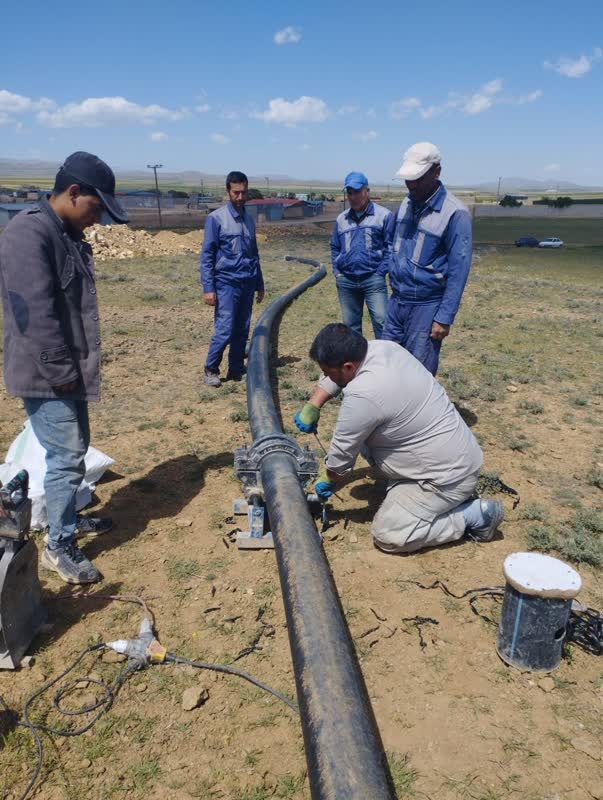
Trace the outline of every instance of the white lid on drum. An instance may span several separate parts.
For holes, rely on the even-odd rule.
[[[510,554],[504,561],[503,572],[508,583],[521,593],[545,597],[570,599],[575,597],[581,589],[581,578],[577,571],[564,562],[550,556],[538,553],[532,553],[519,552]]]

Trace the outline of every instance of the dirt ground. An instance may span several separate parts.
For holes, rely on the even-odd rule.
[[[577,267],[569,279],[558,254],[500,253],[490,248],[477,254],[461,313],[443,350],[441,379],[485,449],[485,469],[519,491],[522,503],[513,510],[510,496],[501,494],[508,515],[496,540],[486,545],[464,542],[405,557],[386,556],[372,546],[369,523],[383,495],[363,461],[332,505],[324,547],[343,605],[400,798],[562,800],[603,800],[603,672],[601,659],[576,646],[550,676],[505,666],[494,649],[500,605],[484,598],[473,611],[468,601],[417,587],[440,579],[457,595],[473,588],[503,584],[502,563],[509,553],[526,549],[529,527],[537,519],[552,527],[583,509],[601,509],[601,491],[591,477],[602,461],[601,278]],[[31,646],[31,666],[0,674],[0,696],[20,714],[28,697],[67,668],[88,645],[135,635],[143,617],[139,605],[106,598],[113,594],[142,596],[154,613],[158,637],[168,650],[182,657],[238,667],[294,699],[295,687],[276,564],[272,551],[241,553],[233,543],[232,501],[242,493],[232,470],[234,449],[250,441],[244,381],[213,390],[201,385],[202,364],[212,330],[211,310],[201,303],[195,254],[178,253],[99,264],[99,290],[104,346],[103,399],[91,408],[93,444],[117,461],[98,487],[94,512],[114,517],[114,531],[83,544],[105,578],[81,597],[52,574],[40,573],[50,624]],[[165,663],[128,676],[110,709],[86,734],[67,738],[44,734],[44,763],[33,795],[42,798],[159,798],[220,800],[309,799],[299,718],[284,703],[240,678]],[[320,326],[339,317],[331,275],[287,310],[280,332],[276,373],[285,432],[315,446],[314,440],[297,433],[292,420],[319,374],[306,353]],[[308,274],[308,268],[282,262],[284,253],[328,260],[328,233],[302,228],[268,232],[261,248],[269,302]],[[13,727],[2,719],[0,798],[19,798],[35,766],[35,748],[28,730]],[[110,654],[90,653],[73,673],[111,682],[125,665]],[[25,419],[18,402],[0,393],[0,453],[4,453]],[[580,563],[583,603],[603,609],[601,570]],[[31,718],[59,728],[71,724],[53,709],[54,688],[33,704]],[[67,701],[70,708],[87,705],[101,694],[99,685],[85,682]],[[336,403],[323,412],[319,434],[326,445],[337,415]],[[184,711],[182,698],[188,689],[202,690],[199,707]],[[415,616],[432,620],[417,627]]]

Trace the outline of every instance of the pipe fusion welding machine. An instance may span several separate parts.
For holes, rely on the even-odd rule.
[[[28,496],[29,477],[27,471],[23,470],[4,486],[0,485],[0,669],[15,669],[19,664],[31,642],[45,620],[45,612],[42,604],[41,589],[38,577],[38,550],[29,535],[31,516],[31,501]]]

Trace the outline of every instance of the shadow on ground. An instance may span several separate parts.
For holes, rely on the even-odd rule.
[[[453,404],[461,417],[464,421],[468,427],[472,427],[476,425],[478,421],[478,416],[471,410],[455,402]]]
[[[117,490],[106,505],[94,511],[94,515],[111,516],[115,522],[115,528],[104,536],[85,541],[83,547],[87,557],[94,561],[99,554],[119,546],[141,534],[152,520],[178,516],[184,507],[204,488],[207,471],[220,469],[232,465],[233,457],[231,452],[222,452],[200,460],[195,455],[183,455],[157,465],[144,476],[133,480]],[[41,571],[40,575],[44,601],[48,610],[50,630],[36,638],[31,653],[43,651],[50,642],[60,639],[69,628],[83,621],[89,613],[99,611],[113,601],[112,595],[120,594],[123,588],[122,582],[105,583],[89,586],[68,585],[60,582],[58,578]],[[110,480],[116,480],[115,476],[109,475]]]
[[[106,505],[99,510],[95,510],[95,515],[110,516],[114,519],[115,528],[110,534],[90,541],[86,547],[86,554],[93,559],[100,554],[134,538],[144,531],[152,520],[172,517],[176,517],[203,488],[207,472],[232,466],[233,460],[232,452],[223,452],[200,459],[190,454],[182,455],[159,464],[142,477],[133,480],[116,491]]]

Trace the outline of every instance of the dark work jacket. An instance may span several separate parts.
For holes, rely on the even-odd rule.
[[[75,397],[98,401],[100,394],[100,329],[92,250],[82,237],[67,228],[44,198],[40,204],[22,212],[11,220],[0,237],[0,286],[4,311],[4,377],[7,391],[13,396],[42,398]],[[78,380],[78,389],[72,394],[57,393],[54,388]]]

